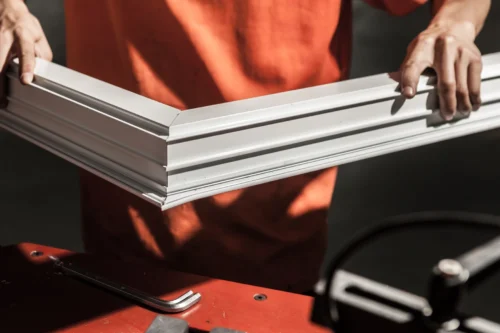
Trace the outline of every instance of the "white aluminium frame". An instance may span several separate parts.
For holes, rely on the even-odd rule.
[[[239,101],[181,111],[49,62],[37,60],[34,83],[23,87],[17,78],[17,65],[13,64],[9,72],[9,103],[6,109],[0,110],[0,127],[9,131],[166,209],[193,200],[228,191],[288,177],[363,159],[500,127],[500,53],[483,56],[482,91],[482,108],[468,117],[459,117],[451,122],[443,122],[439,116],[433,78],[421,78],[416,98],[407,101],[400,96],[397,83],[387,74],[378,75]]]

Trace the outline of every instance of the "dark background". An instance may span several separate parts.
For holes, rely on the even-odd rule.
[[[330,227],[328,259],[357,231],[383,217],[406,212],[435,209],[462,210],[496,214],[500,215],[499,194],[500,178],[497,173],[500,163],[497,141],[500,137],[500,131],[493,131],[342,166],[332,205],[329,222]],[[0,145],[2,152],[0,163],[0,207],[3,217],[0,227],[0,244],[5,245],[23,242],[32,242],[81,251],[78,181],[76,167],[5,132],[0,132]],[[425,230],[388,237],[368,247],[348,265],[351,270],[420,294],[425,293],[425,284],[431,265],[444,256],[454,256],[494,235],[449,228],[438,230]],[[403,58],[408,44],[426,25],[430,17],[428,6],[404,18],[395,18],[354,0],[354,47],[352,76],[357,77],[396,70]],[[26,0],[32,12],[40,19],[55,54],[54,62],[65,64],[64,12],[61,0]],[[472,294],[466,305],[467,310],[500,321],[499,275]],[[478,44],[483,54],[500,51],[500,39],[496,34],[500,27],[500,2],[494,1],[493,8],[484,30],[478,38]]]

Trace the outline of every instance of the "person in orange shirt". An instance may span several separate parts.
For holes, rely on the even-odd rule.
[[[351,50],[351,1],[338,0],[113,0],[66,0],[67,65],[72,69],[180,109],[193,108],[334,82],[348,78]],[[86,250],[121,258],[140,257],[161,260],[168,267],[207,276],[297,292],[309,291],[317,280],[326,245],[327,211],[333,192],[337,171],[334,168],[218,195],[179,206],[165,212],[87,172],[81,171],[83,230]],[[450,119],[457,112],[469,113],[480,106],[481,54],[474,42],[483,25],[492,0],[433,0],[432,4],[433,18],[428,27],[414,39],[402,64],[400,73],[402,94],[409,99],[415,95],[420,74],[429,66],[437,72],[440,107],[444,119]],[[32,82],[35,56],[51,60],[51,50],[37,19],[31,15],[22,0],[0,0],[0,62],[4,68],[12,56],[20,57],[20,80],[25,84]],[[396,15],[404,15],[425,4],[428,0],[367,0],[370,4]]]

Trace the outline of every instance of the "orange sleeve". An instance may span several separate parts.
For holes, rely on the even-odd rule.
[[[428,0],[364,0],[369,4],[375,7],[386,11],[393,15],[401,16],[409,14],[420,6],[428,2]]]

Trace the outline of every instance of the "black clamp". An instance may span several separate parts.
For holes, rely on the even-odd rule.
[[[355,250],[366,242],[386,232],[421,226],[444,227],[442,226],[482,227],[498,231],[500,227],[500,219],[496,217],[468,213],[430,212],[397,217],[383,223],[374,229],[362,234],[344,248],[331,264],[324,286],[320,286],[313,307],[312,320],[318,324],[332,328],[337,333],[361,333],[372,331],[388,333],[397,332],[427,333],[434,332],[500,333],[500,325],[480,317],[459,313],[459,307],[465,293],[471,291],[500,266],[500,237],[495,238],[489,242],[474,249],[455,259],[442,259],[432,270],[426,299],[406,292],[338,269]]]

